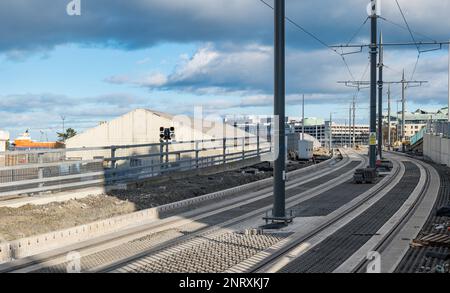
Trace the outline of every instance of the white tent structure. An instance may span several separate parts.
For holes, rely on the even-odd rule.
[[[216,150],[202,152],[202,156],[218,155],[223,154],[223,150],[220,146],[223,142],[224,136],[228,138],[243,137],[254,137],[254,135],[245,132],[230,125],[223,124],[222,121],[208,121],[199,119],[195,119],[187,116],[176,116],[160,112],[147,109],[137,109],[113,120],[108,122],[104,122],[93,128],[87,130],[66,141],[66,149],[72,149],[132,145],[155,144],[160,144],[160,127],[168,128],[175,127],[175,135],[174,144],[170,146],[170,151],[179,151],[196,148],[195,143],[189,143],[177,144],[177,143],[203,140],[207,141],[216,140],[216,141],[203,144],[203,147],[219,146]],[[110,150],[91,150],[89,151],[68,151],[66,156],[70,159],[92,160],[111,156]],[[159,146],[153,146],[148,148],[144,147],[123,149],[115,156],[123,156],[138,155],[161,152]],[[182,158],[192,157],[192,153],[184,154]],[[256,145],[252,147],[256,150]],[[227,151],[232,152],[231,148]]]

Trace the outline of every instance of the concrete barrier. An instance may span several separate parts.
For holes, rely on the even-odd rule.
[[[423,153],[425,158],[438,164],[447,165],[445,166],[450,166],[450,139],[435,135],[425,134],[424,137]]]
[[[245,191],[268,187],[272,184],[273,178],[266,179],[202,196],[181,201],[116,217],[58,231],[30,237],[6,243],[0,244],[0,264],[46,252],[69,245],[74,244],[123,230],[123,229],[152,222],[159,219],[160,213],[197,204],[206,201],[216,199],[221,199],[234,194]],[[306,172],[311,172],[326,164],[330,164],[330,161],[326,161],[319,164],[311,166],[288,173],[288,179]]]

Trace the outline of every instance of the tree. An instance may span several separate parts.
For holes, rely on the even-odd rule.
[[[385,145],[387,146],[388,142],[388,127],[389,126],[385,125],[383,127],[383,140]],[[396,127],[391,127],[391,142],[393,146],[396,141],[397,135],[397,131]]]
[[[66,140],[71,138],[77,135],[77,132],[72,128],[68,128],[65,133],[57,133],[58,139],[61,142],[65,142]]]

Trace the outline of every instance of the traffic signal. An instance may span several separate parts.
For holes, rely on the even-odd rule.
[[[173,127],[168,128],[160,127],[160,139],[163,140],[170,140],[174,139],[175,135],[175,128]]]

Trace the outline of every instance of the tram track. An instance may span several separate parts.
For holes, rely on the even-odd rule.
[[[318,178],[313,178],[313,174],[307,174],[297,179],[291,180],[288,183],[288,188],[297,188],[302,185],[304,185],[303,189],[309,189],[315,185],[325,182],[333,181],[333,177],[340,177],[336,175],[348,174],[355,166],[356,162],[349,160],[348,156],[344,155],[343,163],[339,165],[339,163],[334,166],[323,167],[315,172]],[[56,264],[64,263],[65,250],[64,253],[55,254],[48,257],[42,257],[38,256],[34,258],[29,262],[25,261],[15,265],[8,264],[0,267],[0,271],[7,272],[22,272],[45,271],[45,268],[54,266]],[[113,239],[106,237],[104,242],[95,243],[82,247],[74,247],[84,255],[89,255],[89,253],[96,253],[101,252],[102,249],[106,250],[114,248],[114,244],[127,243],[131,241],[139,240],[139,237],[145,237],[153,234],[151,230],[152,229],[144,228],[142,230],[134,229],[128,234],[124,233],[115,239]],[[171,239],[162,242],[166,243],[170,243]],[[181,238],[191,236],[189,235],[182,235]],[[172,223],[173,228],[177,226],[176,223]],[[309,179],[301,183],[305,177]],[[268,194],[264,194],[264,198],[267,198]],[[214,217],[214,212],[209,216]],[[357,165],[361,165],[361,162],[357,162]],[[181,239],[173,239],[175,242]],[[161,233],[165,233],[162,229]],[[197,233],[195,230],[193,234]]]

